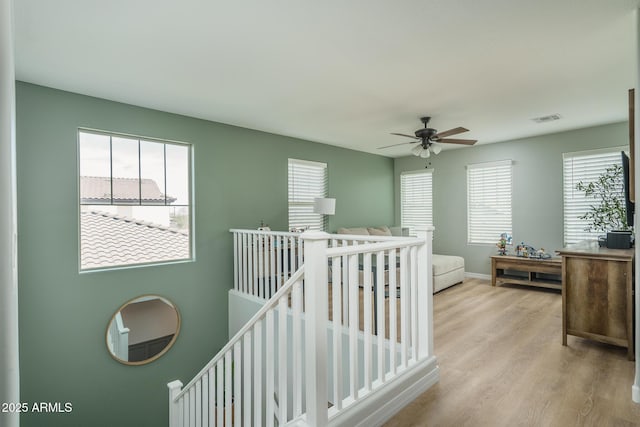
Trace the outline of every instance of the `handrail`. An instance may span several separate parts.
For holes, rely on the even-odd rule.
[[[328,237],[329,240],[344,240],[367,241],[375,242],[386,241],[397,241],[413,237],[408,236],[394,236],[372,235],[364,235],[342,234],[330,234]]]
[[[181,392],[176,395],[173,400],[175,402],[189,390],[206,372],[224,357],[224,356],[244,335],[259,320],[271,309],[275,307],[279,302],[280,297],[286,294],[289,290],[304,274],[304,265],[302,265],[273,296],[228,342],[204,367],[187,385],[182,388]]]
[[[393,249],[399,249],[403,247],[410,247],[422,245],[424,243],[418,239],[405,239],[401,242],[397,240],[374,243],[370,243],[358,245],[336,247],[328,248],[326,252],[328,257],[332,257],[344,255],[350,255],[369,252],[381,251]]]
[[[234,233],[248,233],[264,235],[273,235],[291,237],[299,237],[303,233],[297,232],[271,231],[259,230],[249,229],[230,229],[229,232]]]

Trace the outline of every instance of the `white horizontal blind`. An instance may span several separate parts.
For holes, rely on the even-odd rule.
[[[467,213],[468,243],[491,244],[496,243],[502,233],[512,233],[512,160],[506,160],[495,162],[467,165]]]
[[[415,228],[422,226],[433,226],[432,182],[432,170],[420,170],[422,171],[403,172],[401,175],[401,227],[409,227],[409,235],[416,236]]]
[[[328,179],[327,174],[327,164],[323,163],[294,159],[288,159],[288,205],[289,229],[294,228],[303,228],[313,230],[325,231],[326,227],[325,215],[314,213],[314,198],[323,198],[327,196]]]
[[[587,212],[595,200],[585,197],[584,193],[576,189],[576,185],[580,182],[586,183],[594,181],[609,167],[615,164],[621,165],[621,152],[627,147],[613,147],[611,148],[568,153],[563,153],[563,184],[564,206],[564,244],[569,244],[589,239],[597,239],[598,235],[603,234],[603,231],[585,231],[588,225],[588,221],[578,218]],[[624,198],[623,188],[620,188],[620,197]]]

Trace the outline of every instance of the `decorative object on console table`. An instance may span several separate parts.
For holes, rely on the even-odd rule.
[[[532,259],[516,256],[505,256],[497,255],[491,257],[491,261],[492,279],[491,284],[494,286],[508,283],[555,289],[559,290],[562,286],[561,278],[562,266],[560,258],[537,259]]]
[[[516,247],[516,256],[525,258],[538,259],[547,259],[551,258],[551,255],[545,252],[544,248],[536,249],[532,246],[528,245],[523,242]]]
[[[498,254],[502,256],[508,255],[507,254],[507,245],[512,245],[512,236],[508,233],[502,233],[498,242],[496,245],[498,248]]]
[[[558,253],[562,256],[563,310],[563,345],[567,345],[567,334],[628,348],[628,360],[634,360],[633,299],[633,271],[634,249],[612,249],[599,247],[596,241],[586,241],[561,249]]]

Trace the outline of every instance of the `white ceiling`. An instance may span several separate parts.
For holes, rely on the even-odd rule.
[[[432,115],[431,125],[440,131],[462,125],[472,131],[457,136],[489,143],[625,120],[627,115],[627,89],[635,85],[635,10],[638,0],[356,0],[344,1],[276,0],[272,1],[158,0],[15,0],[16,76],[20,80],[127,103],[393,157],[409,155],[410,145],[378,151],[377,147],[406,141],[389,132],[411,133],[421,126],[419,116]],[[556,122],[536,124],[530,118],[557,113],[564,117]]]

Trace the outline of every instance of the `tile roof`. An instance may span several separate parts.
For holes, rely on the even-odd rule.
[[[189,237],[186,232],[131,218],[93,210],[81,212],[81,269],[87,269],[183,259],[188,259],[190,255]]]
[[[108,177],[86,176],[80,176],[80,191],[81,203],[102,203],[111,201],[111,186],[113,180],[113,201],[116,203],[151,203],[165,204],[165,194],[162,193],[157,183],[153,179],[124,178],[114,177],[112,180]],[[171,196],[166,196],[168,205],[177,199]],[[141,193],[142,199],[139,198]]]

